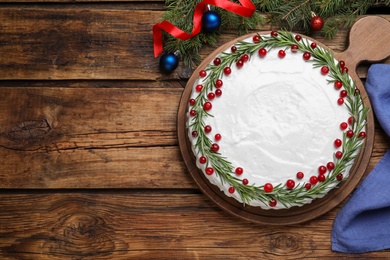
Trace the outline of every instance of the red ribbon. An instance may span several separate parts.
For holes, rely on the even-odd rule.
[[[183,40],[187,40],[198,34],[201,31],[202,23],[201,21],[204,9],[206,5],[213,5],[234,13],[243,16],[247,17],[251,17],[256,9],[252,2],[249,0],[239,0],[241,5],[231,2],[227,0],[204,0],[196,5],[194,12],[193,23],[193,28],[191,34],[185,32],[180,29],[169,22],[165,20],[153,26],[154,48],[154,56],[157,57],[163,50],[163,38],[162,31],[165,31],[174,37]]]

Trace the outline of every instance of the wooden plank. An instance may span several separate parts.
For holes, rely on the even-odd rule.
[[[8,87],[0,88],[0,158],[1,163],[0,188],[129,188],[155,187],[160,188],[176,187],[185,188],[193,188],[194,184],[187,174],[177,147],[176,128],[176,116],[178,103],[183,88],[171,87],[169,82],[165,88],[142,87],[142,83],[137,84],[139,88],[124,88],[130,84],[116,83],[123,88],[89,88],[65,88],[59,82],[57,87]]]
[[[38,87],[6,87],[0,88],[0,114],[0,142],[1,146],[12,149],[27,150],[51,150],[69,146],[67,143],[77,143],[82,139],[94,139],[94,135],[107,135],[108,138],[117,136],[120,141],[121,135],[137,139],[127,142],[121,141],[117,144],[138,146],[157,145],[173,145],[177,143],[175,136],[178,103],[182,93],[182,88],[166,83],[164,88],[154,88],[150,86],[160,86],[162,85],[145,82],[136,84],[139,88],[124,88],[121,83],[117,83],[118,88],[94,88],[93,83],[81,90],[77,88],[66,88],[67,84],[57,83],[56,87],[46,87],[46,83]],[[153,138],[152,132],[161,133],[160,138],[165,136],[162,140],[156,139],[152,141],[146,138]],[[87,148],[94,145],[81,144],[82,148]],[[138,136],[142,134],[147,135],[143,138]],[[116,145],[112,139],[112,146]],[[143,88],[143,84],[149,86]]]
[[[90,188],[146,188],[151,189],[174,188],[197,188],[189,174],[188,174],[177,147],[124,148],[103,148],[96,147],[87,149],[72,149],[47,152],[8,152],[1,151],[2,159],[1,158],[0,188],[38,188],[42,189],[49,188],[73,189]]]
[[[151,25],[160,19],[161,12],[122,10],[99,10],[64,8],[59,9],[35,8],[22,9],[18,8],[1,8],[0,13],[0,21],[2,21],[0,29],[0,79],[142,79],[156,79],[162,76],[158,73],[158,65],[153,56],[151,29]]]
[[[82,259],[127,259],[131,258],[144,259],[227,259],[248,259],[265,259],[340,258],[351,259],[358,256],[372,259],[386,257],[390,250],[356,255],[335,253],[330,250],[330,230],[338,208],[304,225],[283,226],[264,226],[243,221],[229,215],[216,207],[201,194],[126,192],[120,192],[80,193],[0,194],[0,203],[2,210],[0,216],[0,255],[2,259]]]
[[[182,189],[192,189],[197,187],[184,165],[178,146],[166,147],[119,147],[121,148],[97,146],[81,150],[74,147],[63,148],[56,151],[41,152],[35,151],[24,151],[0,150],[1,159],[0,188],[39,188],[43,189],[50,188],[126,188],[165,189],[169,188]],[[376,136],[377,141],[365,175],[371,171],[390,147],[389,138],[383,134]]]
[[[158,59],[153,59],[152,35],[151,30],[153,25],[162,19],[162,11],[94,9],[84,5],[83,8],[19,8],[5,7],[0,9],[0,79],[53,79],[57,80],[70,79],[105,79],[156,80],[162,77],[158,69]],[[324,39],[319,33],[312,36],[337,51],[342,51],[346,48],[348,29],[341,29],[336,38],[331,40]],[[187,69],[181,67],[168,78],[190,77]],[[225,32],[220,39],[220,44],[237,37],[236,32]],[[204,47],[201,54],[205,57],[211,50]],[[258,30],[270,30],[271,24],[258,28]],[[386,19],[390,20],[390,15],[383,15]],[[389,63],[390,59],[385,60]]]
[[[149,188],[196,188],[184,165],[178,147],[176,128],[177,109],[182,90],[180,84],[169,83],[131,82],[53,82],[23,83],[8,82],[0,90],[0,164],[0,188]],[[390,146],[389,138],[385,134],[378,124],[373,155],[367,172],[372,169]]]

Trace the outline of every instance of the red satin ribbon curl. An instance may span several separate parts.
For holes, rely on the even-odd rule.
[[[252,2],[249,0],[239,0],[241,5],[231,2],[227,0],[204,0],[196,5],[194,12],[193,23],[193,28],[191,34],[185,32],[180,29],[169,22],[165,20],[153,26],[154,48],[154,53],[155,59],[163,50],[163,46],[162,31],[165,31],[174,37],[181,40],[187,40],[198,34],[201,30],[202,22],[201,22],[204,9],[206,5],[211,5],[216,6],[236,14],[247,17],[251,17],[256,9]]]

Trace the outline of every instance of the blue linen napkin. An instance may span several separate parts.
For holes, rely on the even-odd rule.
[[[360,253],[381,250],[390,248],[390,151],[389,149],[380,161],[353,194],[337,215],[334,223],[331,237],[332,241],[332,250],[347,253]],[[369,69],[366,84],[366,90],[370,99],[374,112],[380,124],[387,134],[390,136],[390,64],[373,64]]]

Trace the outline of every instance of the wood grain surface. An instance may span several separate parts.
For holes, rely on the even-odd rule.
[[[176,124],[178,106],[185,84],[193,71],[181,66],[171,75],[162,75],[158,70],[158,60],[153,58],[151,26],[160,20],[164,9],[164,1],[87,1],[11,0],[0,3],[0,255],[0,259],[270,259],[337,258],[383,259],[390,255],[389,250],[357,255],[343,254],[330,251],[330,234],[333,221],[342,204],[319,218],[302,224],[274,227],[256,224],[236,218],[220,209],[200,192],[183,163],[178,146]],[[365,176],[371,171],[390,146],[390,139],[376,122],[374,148]],[[348,45],[348,29],[342,28],[334,39],[326,39],[317,33],[310,36],[338,52],[345,50]],[[222,34],[218,45],[238,37],[232,30]],[[364,62],[357,70],[359,76],[364,82],[369,64]],[[201,54],[204,59],[217,46],[206,46]],[[256,29],[267,30],[276,27],[270,23]],[[380,15],[390,22],[390,15]]]

